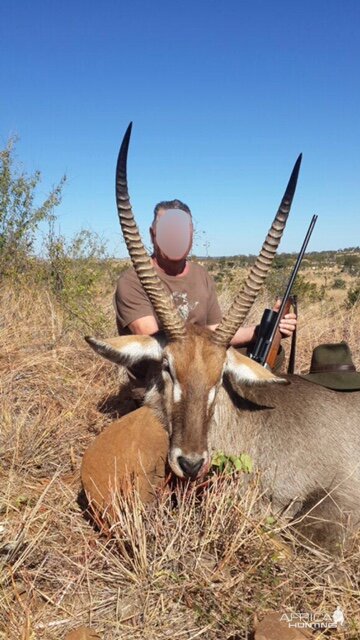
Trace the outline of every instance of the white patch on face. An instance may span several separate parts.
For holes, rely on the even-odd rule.
[[[158,391],[155,385],[154,385],[147,391],[145,395],[143,404],[145,405],[147,404],[151,404],[155,401],[157,401],[159,396]]]
[[[167,356],[168,365],[173,384],[173,399],[174,403],[177,403],[181,401],[182,395],[182,391],[180,383],[177,381],[173,357],[171,353],[168,353]]]
[[[169,351],[167,354],[167,359],[170,372],[173,379],[176,379],[175,373],[174,360],[173,356]]]
[[[180,384],[176,381],[175,383],[174,381],[173,392],[173,398],[175,403],[181,402],[180,401],[182,397],[182,392]]]
[[[182,451],[180,448],[176,447],[174,448],[169,450],[168,458],[169,464],[173,472],[179,477],[183,478],[184,474],[182,469],[177,461],[178,457],[182,456]]]
[[[203,452],[202,456],[204,460],[204,462],[203,466],[208,464],[210,461],[210,454],[207,450]]]
[[[209,410],[214,401],[215,397],[216,390],[216,386],[215,386],[211,388],[209,392],[208,397],[207,406]]]

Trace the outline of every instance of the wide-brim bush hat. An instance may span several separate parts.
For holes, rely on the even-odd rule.
[[[360,372],[357,372],[352,360],[351,352],[347,343],[343,341],[339,343],[321,344],[314,348],[312,355],[310,370],[308,374],[301,376],[310,382],[321,385],[333,390],[342,391],[353,391],[360,390]]]

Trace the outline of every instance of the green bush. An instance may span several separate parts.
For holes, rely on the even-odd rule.
[[[360,284],[353,288],[349,289],[346,300],[346,308],[350,308],[356,305],[360,300]]]
[[[22,277],[24,272],[29,264],[29,258],[32,254],[33,246],[36,232],[40,223],[45,220],[51,220],[54,216],[54,208],[61,203],[62,189],[66,179],[64,175],[58,185],[52,189],[42,204],[36,205],[36,189],[42,179],[39,170],[30,176],[15,166],[15,146],[17,141],[17,137],[11,137],[4,149],[0,151],[0,276]]]
[[[341,278],[336,278],[333,283],[332,286],[333,289],[345,289],[346,287],[346,281]]]
[[[64,311],[67,324],[76,325],[83,330],[90,330],[100,332],[107,330],[107,317],[102,310],[100,304],[96,304],[96,299],[99,300],[108,294],[110,299],[114,283],[121,269],[110,260],[107,253],[106,244],[94,233],[88,230],[81,230],[71,239],[67,241],[63,235],[55,234],[52,222],[45,243],[45,259],[43,267],[43,279],[53,292]]]
[[[356,254],[349,254],[344,256],[343,262],[343,266],[342,271],[346,272],[352,275],[356,275],[360,273],[360,256]]]
[[[31,175],[25,173],[16,163],[15,150],[17,139],[12,137],[0,154],[0,275],[16,283],[19,279],[29,287],[40,284],[53,293],[63,313],[65,329],[75,324],[81,331],[102,332],[114,332],[114,326],[108,327],[109,321],[101,303],[105,298],[111,300],[112,291],[119,272],[127,266],[109,259],[104,242],[95,234],[87,230],[82,230],[69,240],[54,231],[56,218],[54,212],[55,207],[59,205],[65,180],[65,175],[42,203],[38,204],[37,191],[41,178],[39,170]],[[42,257],[35,255],[34,244],[39,248],[39,224],[48,221],[49,231],[44,241]]]
[[[324,299],[326,291],[324,286],[319,287],[314,283],[307,281],[304,276],[299,273],[296,279],[291,293],[298,296],[299,300],[306,300],[312,302],[318,301]],[[275,300],[277,297],[281,297],[284,293],[290,277],[291,271],[286,269],[277,269],[271,271],[266,281],[265,286],[266,290],[269,292],[271,299]]]

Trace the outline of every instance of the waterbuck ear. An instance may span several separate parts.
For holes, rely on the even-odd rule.
[[[125,366],[130,366],[145,360],[162,361],[163,347],[157,339],[150,336],[132,335],[130,336],[120,336],[113,338],[102,340],[87,336],[85,338],[89,345],[101,356],[115,363]]]
[[[236,351],[233,347],[228,348],[224,368],[224,373],[232,375],[236,382],[247,385],[262,385],[270,383],[290,384],[287,380],[276,376],[268,370],[253,360]]]

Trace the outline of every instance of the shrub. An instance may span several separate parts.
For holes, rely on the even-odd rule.
[[[36,189],[41,179],[41,173],[36,170],[34,174],[29,175],[15,167],[15,146],[17,141],[17,137],[11,137],[4,149],[0,151],[0,276],[8,275],[15,276],[22,275],[32,251],[35,238],[35,232],[42,221],[52,219],[54,208],[60,204],[63,186],[65,182],[65,175],[60,181],[57,186],[52,189],[42,204],[35,206],[36,196]]]
[[[60,234],[55,234],[52,222],[45,243],[45,261],[43,267],[43,279],[55,295],[64,310],[67,323],[72,325],[76,324],[78,328],[99,331],[106,330],[107,322],[101,306],[96,304],[96,299],[102,297],[105,289],[111,289],[116,278],[112,261],[108,257],[106,245],[102,239],[94,233],[88,230],[82,230],[68,241]],[[109,290],[109,299],[111,294]]]
[[[324,299],[325,295],[325,286],[318,287],[315,283],[309,282],[303,275],[298,274],[292,289],[292,294],[297,295],[299,299],[306,300],[312,302]],[[289,270],[281,269],[277,269],[271,271],[266,281],[265,286],[272,299],[274,300],[278,297],[281,297],[285,291],[291,273]]]
[[[346,300],[346,308],[350,308],[354,306],[359,302],[360,296],[360,284],[359,284],[353,288],[349,289]]]
[[[336,278],[333,283],[332,286],[333,289],[345,289],[346,287],[346,281],[341,278]]]
[[[355,254],[349,254],[344,256],[343,265],[342,271],[355,275],[359,273],[360,271],[360,256],[359,256]]]

